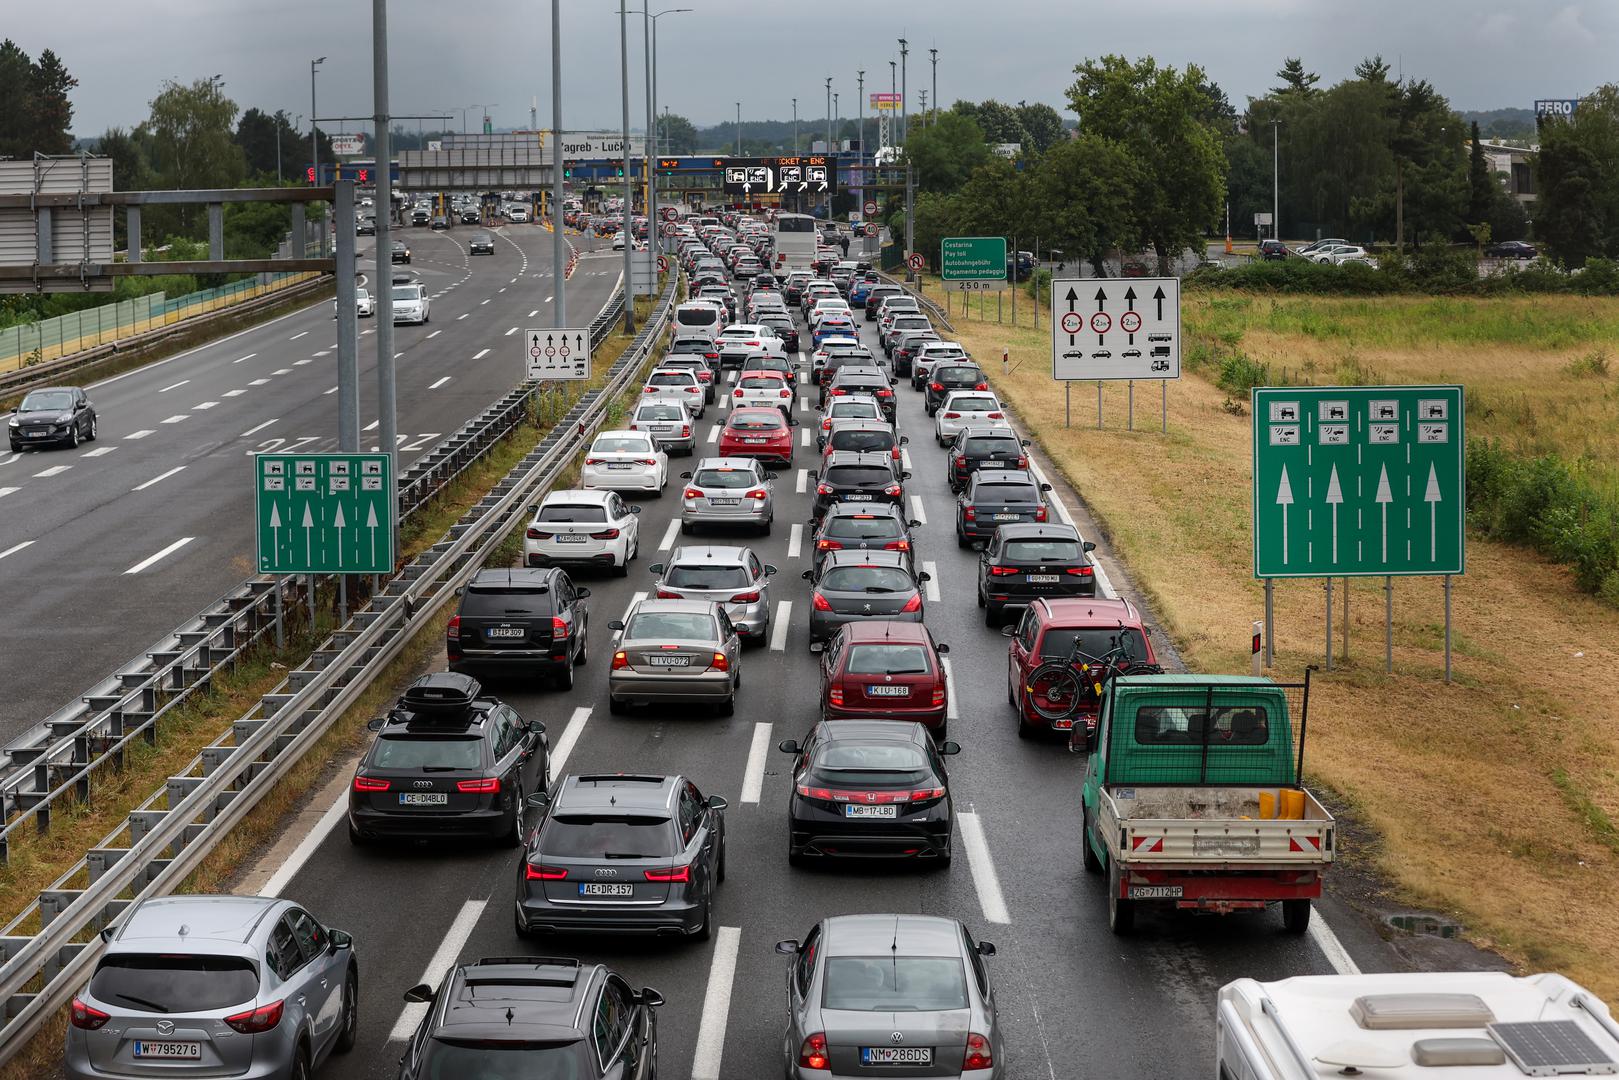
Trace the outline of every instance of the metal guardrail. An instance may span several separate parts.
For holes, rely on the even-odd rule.
[[[925,296],[922,290],[913,287],[902,278],[898,278],[879,270],[878,275],[888,283],[898,286],[910,295],[916,298],[919,304],[934,323],[942,325],[945,329],[953,333],[954,327],[940,306]]]
[[[68,801],[90,801],[96,776],[105,768],[120,768],[134,739],[154,742],[163,717],[209,687],[217,674],[232,669],[245,651],[266,636],[274,622],[274,578],[264,574],[249,579],[124,665],[115,673],[0,752],[0,865],[9,861],[11,842],[31,821],[39,833],[48,831],[54,806]],[[522,421],[534,387],[520,384],[439,443],[402,474],[399,486],[401,520],[436,496]],[[623,312],[623,293],[618,291],[589,325],[593,343],[601,342]]]
[[[182,772],[174,776],[0,932],[0,1002],[4,1003],[0,1032],[0,1064],[10,1060],[74,992],[105,947],[98,933],[141,897],[166,893],[184,881],[218,843],[315,743],[404,646],[416,627],[415,612],[428,610],[474,574],[484,556],[521,520],[530,501],[556,478],[602,423],[615,396],[630,384],[666,327],[679,282],[672,277],[652,318],[613,367],[607,384],[584,395],[550,433],[439,541],[410,564],[283,683],[248,710],[218,742],[203,749]]]

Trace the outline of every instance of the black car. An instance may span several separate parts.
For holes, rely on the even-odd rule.
[[[27,394],[8,421],[9,448],[14,454],[30,447],[53,445],[78,446],[81,441],[93,441],[97,436],[97,413],[83,389],[76,387],[53,387],[33,390]]]
[[[910,551],[843,549],[817,553],[815,569],[803,571],[801,576],[811,583],[810,641],[826,641],[845,623],[873,619],[906,622],[923,622],[924,614],[921,584],[931,579],[925,571],[912,577]]]
[[[778,750],[794,756],[792,790],[789,800],[789,863],[800,866],[808,856],[887,856],[917,859],[948,867],[952,854],[952,801],[943,757],[960,753],[960,747],[950,740],[937,745],[925,725],[913,721],[844,719],[820,721],[812,728],[802,745],[790,739],[779,743]]]
[[[577,587],[565,571],[554,568],[482,569],[462,591],[457,611],[446,627],[446,643],[450,670],[469,674],[550,676],[561,690],[572,688],[575,665],[587,661],[588,588]]]
[[[670,344],[666,357],[681,355],[699,356],[706,361],[713,376],[717,379],[720,368],[720,355],[717,347],[711,339],[692,336],[676,337]]]
[[[480,232],[473,235],[470,240],[468,247],[469,255],[485,254],[493,256],[494,252],[494,243],[491,234]]]
[[[927,415],[933,415],[953,390],[988,390],[987,376],[976,364],[942,363],[935,364],[926,388],[924,403]]]
[[[1538,249],[1523,241],[1511,240],[1491,244],[1485,248],[1485,256],[1493,258],[1532,259],[1538,257]]]
[[[612,773],[565,776],[551,795],[530,800],[537,824],[517,868],[516,930],[520,936],[563,931],[636,932],[710,938],[714,889],[725,877],[725,798],[703,795],[688,777]]]
[[[935,330],[908,330],[899,335],[892,351],[893,368],[896,378],[911,378],[914,360],[921,345],[927,342],[936,342],[944,340]]]
[[[770,327],[782,341],[784,350],[790,353],[798,352],[800,345],[799,331],[793,319],[788,315],[763,314],[758,317],[759,324]]]
[[[874,285],[866,295],[864,304],[866,321],[873,321],[877,319],[882,301],[890,297],[904,296],[904,291],[899,285],[883,284]]]
[[[901,508],[895,505],[876,505],[849,503],[831,507],[819,523],[813,538],[812,553],[812,570],[817,574],[826,558],[839,551],[873,552],[887,551],[900,553],[907,572],[915,572],[915,545],[910,531],[921,523],[906,518]]]
[[[398,263],[409,264],[411,261],[411,252],[404,242],[400,241],[393,241],[391,244],[390,258],[392,263]]]
[[[359,219],[356,226],[356,235],[375,235],[377,226],[375,216],[366,216]]]
[[[437,990],[425,983],[407,990],[403,1000],[431,1005],[400,1057],[399,1080],[441,1080],[480,1077],[566,1077],[573,1080],[652,1080],[656,1072],[657,1046],[656,1008],[665,1003],[661,993],[650,988],[632,989],[624,978],[602,965],[555,957],[518,956],[487,958],[453,968]]]
[[[885,418],[890,423],[896,423],[897,399],[888,376],[878,367],[853,364],[844,364],[836,369],[829,382],[822,390],[822,405],[828,398],[852,395],[867,395],[876,399]]]
[[[958,492],[965,486],[970,476],[979,470],[1026,469],[1030,463],[1026,452],[1028,441],[1022,440],[1012,431],[1003,426],[964,426],[948,448],[946,456],[947,481],[952,492]]]
[[[526,795],[546,791],[549,771],[549,746],[543,723],[526,721],[509,706],[483,692],[478,680],[466,675],[443,672],[425,675],[408,688],[388,715],[370,723],[377,736],[356,769],[349,792],[348,819],[350,841],[358,847],[378,838],[490,837],[515,846],[525,836]]]
[[[813,506],[813,516],[818,521],[832,505],[847,502],[862,507],[886,505],[902,506],[904,497],[903,481],[910,478],[910,473],[898,471],[898,465],[887,452],[837,452],[826,456],[822,469],[809,471],[809,478],[816,481],[816,496]]]
[[[984,611],[986,625],[999,626],[1007,609],[1024,607],[1038,598],[1096,597],[1095,567],[1090,556],[1096,544],[1083,540],[1072,526],[1059,523],[1001,525],[981,551],[978,572],[978,604]]]
[[[801,304],[803,287],[809,279],[802,277],[794,277],[790,274],[782,288],[785,301],[790,305]]]
[[[424,209],[414,209],[411,215],[411,224],[416,227],[427,226],[430,222],[432,216],[428,210]]]
[[[1051,489],[1049,484],[1039,482],[1027,470],[992,470],[974,472],[957,498],[956,530],[958,546],[967,548],[974,541],[991,539],[997,528],[1006,524],[1022,522],[1044,523],[1048,517],[1043,494]]]
[[[1282,241],[1275,239],[1266,239],[1259,244],[1259,253],[1262,260],[1267,261],[1283,261],[1293,254]]]
[[[463,224],[480,224],[480,211],[475,207],[463,209],[460,215],[460,219]]]

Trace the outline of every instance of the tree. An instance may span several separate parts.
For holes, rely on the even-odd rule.
[[[37,63],[32,66],[30,83],[31,111],[30,118],[34,148],[37,152],[49,154],[66,154],[72,151],[71,127],[73,110],[68,94],[79,82],[66,69],[55,52],[47,48],[41,52]]]
[[[1044,153],[1068,138],[1060,114],[1051,106],[1041,103],[1029,104],[1020,100],[1016,108],[1016,116],[1028,138],[1023,148],[1025,153],[1036,155]]]
[[[1133,175],[1134,163],[1122,147],[1088,131],[1051,149],[1041,158],[1032,181],[1032,202],[1039,208],[1032,228],[1048,249],[1059,250],[1075,262],[1087,258],[1096,266],[1102,266],[1107,251],[1133,238],[1138,230],[1132,214],[1131,197],[1139,180]]]
[[[279,113],[272,117],[255,107],[243,113],[237,126],[234,139],[243,153],[248,174],[254,176],[265,176],[274,175],[278,168],[277,143],[278,123],[285,124],[285,117]],[[297,144],[293,142],[290,148],[295,149]]]
[[[1363,59],[1354,70],[1355,77],[1358,81],[1373,83],[1386,83],[1390,67],[1379,54],[1372,57]]]
[[[159,186],[166,189],[226,188],[238,185],[246,173],[246,163],[241,149],[232,138],[238,108],[212,79],[199,79],[189,85],[166,80],[161,93],[151,102],[151,115],[144,127],[150,135],[149,158]],[[199,207],[181,206],[177,230],[188,234],[193,223],[204,219]]]
[[[1487,222],[1495,202],[1496,193],[1499,186],[1491,174],[1485,158],[1481,141],[1479,124],[1476,120],[1471,123],[1471,140],[1468,177],[1469,189],[1469,203],[1467,222],[1475,224]]]
[[[689,119],[679,114],[668,113],[658,118],[659,152],[677,155],[688,155],[696,153],[698,144],[698,132]]]
[[[1156,251],[1160,273],[1168,273],[1169,260],[1200,241],[1220,218],[1226,178],[1226,163],[1215,124],[1203,118],[1209,115],[1214,105],[1203,89],[1207,77],[1195,64],[1180,70],[1160,66],[1150,57],[1132,63],[1121,56],[1108,56],[1076,67],[1077,80],[1067,91],[1071,109],[1079,116],[1079,130],[1117,148],[1130,169],[1133,233]]]
[[[1557,261],[1568,267],[1580,267],[1592,256],[1619,257],[1619,88],[1610,83],[1582,100],[1579,109],[1570,117],[1542,121],[1540,133],[1541,147],[1535,161],[1538,194],[1535,231]]]
[[[1319,75],[1305,71],[1300,58],[1290,57],[1285,59],[1283,67],[1276,73],[1276,77],[1282,80],[1283,86],[1272,88],[1271,94],[1278,97],[1289,95],[1308,96],[1317,92],[1314,87],[1319,81]]]
[[[1028,174],[1017,171],[1009,160],[993,156],[973,172],[957,193],[954,224],[966,235],[1003,236],[1012,241],[1026,242],[1039,231]]]
[[[27,54],[9,38],[0,43],[0,156],[27,160],[33,150],[29,119],[32,111],[31,104],[32,62]]]
[[[970,115],[981,131],[983,139],[989,144],[1006,143],[1028,144],[1032,141],[1029,132],[1024,128],[1018,110],[993,99],[978,104]]]
[[[909,133],[905,153],[915,170],[915,182],[918,190],[951,193],[961,187],[977,168],[990,160],[991,154],[982,131],[974,120],[954,111],[937,114],[936,121],[925,127],[918,127]]]

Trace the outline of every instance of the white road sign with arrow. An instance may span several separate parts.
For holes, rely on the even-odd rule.
[[[1129,279],[1057,279],[1052,281],[1053,377],[1059,380],[1145,380],[1178,379],[1180,371],[1180,282],[1178,278],[1137,278]]]
[[[591,365],[591,339],[589,328],[570,328],[566,329],[529,329],[524,331],[521,339],[524,344],[527,379],[534,381],[581,381],[590,379]]]

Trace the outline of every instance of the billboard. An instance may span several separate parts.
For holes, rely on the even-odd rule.
[[[333,153],[339,156],[351,156],[365,153],[365,138],[359,134],[339,134],[330,137],[330,142]]]
[[[902,107],[902,95],[898,93],[882,93],[874,92],[869,95],[870,108],[877,111],[900,111]]]
[[[1533,103],[1537,119],[1552,117],[1568,118],[1572,116],[1578,105],[1578,99],[1538,99]]]

